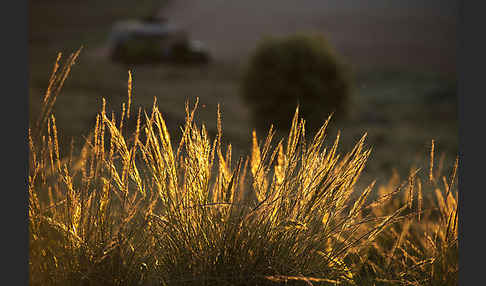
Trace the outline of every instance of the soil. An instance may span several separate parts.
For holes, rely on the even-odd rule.
[[[217,59],[233,62],[237,60],[244,61],[262,37],[284,35],[297,32],[315,31],[324,34],[337,51],[353,64],[361,68],[394,68],[451,73],[455,73],[457,1],[450,0],[440,1],[422,1],[418,0],[396,1],[381,0],[367,1],[355,0],[351,1],[331,0],[324,1],[314,0],[267,0],[263,1],[253,0],[242,1],[238,0],[173,0],[159,13],[187,30],[191,36],[206,43]]]

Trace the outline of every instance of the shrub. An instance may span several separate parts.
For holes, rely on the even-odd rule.
[[[275,123],[280,131],[290,129],[289,121],[297,105],[300,105],[300,111],[306,122],[306,127],[315,132],[332,111],[337,119],[346,115],[346,103],[350,94],[351,84],[349,69],[337,55],[322,35],[297,34],[289,37],[263,39],[251,57],[249,64],[243,77],[241,92],[244,100],[250,108],[253,116],[255,125],[263,130],[268,129],[270,122]]]

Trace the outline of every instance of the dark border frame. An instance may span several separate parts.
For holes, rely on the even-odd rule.
[[[476,262],[476,258],[481,252],[485,238],[479,234],[483,224],[484,192],[480,186],[484,183],[484,166],[484,141],[481,134],[484,129],[482,122],[485,112],[484,108],[480,101],[484,98],[483,94],[485,79],[485,73],[483,68],[486,64],[485,56],[486,46],[483,32],[486,25],[484,12],[486,7],[485,3],[481,1],[458,1],[458,24],[458,71],[459,119],[460,126],[459,131],[459,155],[460,159],[459,176],[459,275],[459,285],[479,285],[473,281],[483,281],[484,270],[481,261]],[[471,135],[474,131],[475,139],[468,138],[467,134]]]
[[[27,205],[28,152],[27,147],[29,76],[28,37],[28,25],[29,21],[28,0],[22,1],[10,1],[8,7],[4,6],[2,18],[3,29],[2,52],[2,79],[3,102],[4,112],[1,113],[4,130],[4,155],[3,160],[9,165],[2,173],[5,180],[3,201],[2,216],[4,222],[2,239],[4,263],[2,285],[28,285],[28,250]],[[482,224],[482,209],[485,201],[477,196],[483,196],[483,189],[473,187],[481,184],[484,145],[481,138],[482,128],[481,118],[485,112],[478,100],[483,98],[485,72],[481,69],[486,65],[484,54],[486,47],[481,27],[486,27],[484,12],[485,4],[480,1],[458,1],[458,57],[459,131],[459,146],[460,166],[459,170],[460,198],[460,222],[459,226],[460,266],[459,285],[475,285],[474,280],[481,280],[482,262],[475,263],[473,252],[477,253],[484,240],[480,232]],[[480,138],[471,139],[467,137],[467,131],[471,132],[473,127],[478,127],[475,135]],[[465,235],[469,228],[469,236]],[[470,156],[466,156],[468,149]]]
[[[28,124],[29,64],[28,49],[28,26],[29,16],[27,0],[12,1],[2,7],[1,12],[2,42],[1,46],[2,72],[1,80],[3,109],[0,115],[2,126],[3,163],[2,174],[3,179],[1,216],[3,222],[1,228],[3,262],[1,284],[8,285],[28,285],[28,194],[27,190],[28,174],[28,153],[27,144]]]

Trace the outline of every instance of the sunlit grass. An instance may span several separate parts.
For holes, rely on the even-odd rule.
[[[374,183],[364,189],[357,189],[356,183],[371,152],[365,143],[365,134],[348,153],[338,154],[339,133],[328,145],[326,136],[327,120],[310,141],[305,133],[305,122],[296,110],[288,137],[284,139],[276,138],[272,128],[262,140],[254,132],[248,156],[243,158],[232,158],[231,145],[223,146],[220,110],[215,116],[219,133],[212,139],[205,126],[193,122],[198,104],[186,104],[186,119],[180,142],[174,144],[156,100],[151,111],[131,110],[132,77],[129,72],[128,89],[128,105],[123,103],[120,118],[107,111],[104,99],[94,127],[79,153],[74,155],[74,144],[71,150],[60,150],[55,117],[51,108],[79,52],[69,58],[63,69],[59,70],[59,55],[44,100],[44,107],[37,123],[29,129],[30,156],[29,161],[29,268],[31,285],[277,285],[286,283],[292,285],[454,285],[457,280],[457,164],[449,178],[444,177],[434,166],[434,150],[426,179],[420,177],[421,171],[413,171],[402,185],[396,177],[391,179],[389,185],[379,186],[374,195]],[[126,135],[126,122],[136,120],[135,132]]]

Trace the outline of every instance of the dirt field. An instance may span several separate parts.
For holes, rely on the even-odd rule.
[[[172,0],[167,8],[162,10],[160,14],[165,16],[175,23],[187,29],[192,36],[205,42],[212,51],[217,59],[232,61],[244,59],[262,37],[272,35],[282,35],[296,32],[313,30],[325,34],[333,46],[354,65],[363,68],[390,67],[426,71],[455,72],[456,42],[457,1],[426,1],[414,0],[398,1],[380,0],[368,1],[354,0],[350,1],[334,0],[329,1],[315,0],[263,0],[241,0]]]
[[[150,109],[155,95],[173,133],[184,117],[184,101],[189,100],[192,104],[198,96],[201,104],[198,120],[205,123],[212,132],[216,128],[216,107],[219,102],[222,106],[224,135],[228,142],[232,142],[236,157],[247,153],[251,131],[247,109],[240,99],[238,92],[241,69],[247,57],[262,36],[287,34],[299,31],[319,31],[326,34],[329,40],[356,70],[356,88],[351,101],[352,115],[346,122],[330,123],[342,131],[341,152],[347,151],[364,132],[368,132],[368,144],[373,146],[373,152],[362,179],[363,185],[375,178],[382,181],[390,176],[394,167],[404,176],[412,165],[419,166],[426,161],[431,138],[437,141],[437,151],[446,153],[446,163],[456,159],[458,138],[457,101],[453,83],[456,65],[456,1],[423,1],[413,0],[401,1],[379,0],[372,1],[270,0],[263,1],[247,0],[171,0],[170,5],[159,12],[188,31],[192,37],[206,43],[216,61],[207,67],[189,69],[160,65],[134,67],[134,107]],[[30,61],[31,73],[31,117],[38,111],[38,103],[47,85],[47,79],[58,51],[64,52],[65,56],[83,44],[84,49],[56,104],[57,121],[68,142],[71,135],[80,140],[92,126],[103,96],[108,100],[110,110],[118,111],[127,94],[127,67],[110,62],[104,52],[108,30],[114,21],[139,17],[151,9],[147,1],[136,6],[129,1],[104,1],[88,0],[84,2],[51,0],[31,3]],[[335,138],[330,134],[329,143]]]

